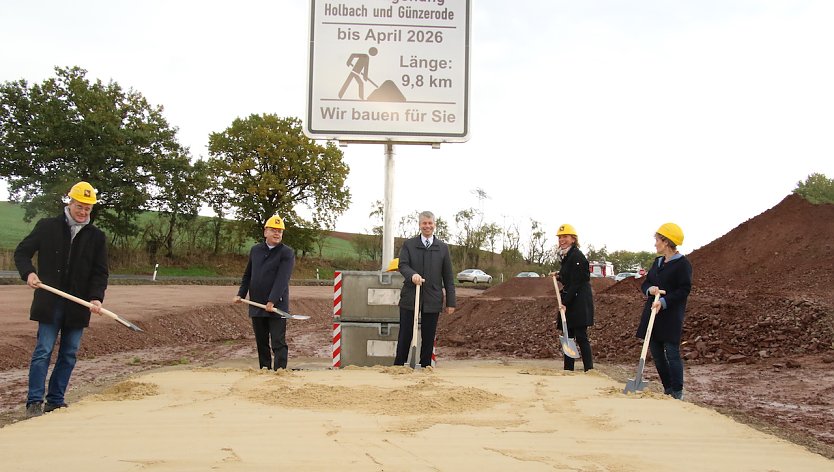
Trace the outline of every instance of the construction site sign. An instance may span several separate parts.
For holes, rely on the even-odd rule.
[[[352,141],[423,142],[430,143],[467,141],[468,135],[470,0],[354,0],[332,1],[311,0],[307,116],[304,132],[312,138]]]

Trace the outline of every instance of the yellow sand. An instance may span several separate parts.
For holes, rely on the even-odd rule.
[[[122,471],[257,471],[261,470],[328,471],[636,471],[661,470],[736,471],[834,471],[834,462],[787,442],[752,429],[712,411],[655,394],[622,395],[623,386],[600,374],[567,373],[534,365],[505,365],[495,362],[448,361],[434,371],[387,367],[306,370],[275,373],[238,367],[160,371],[136,377],[61,410],[0,429],[0,466],[1,470]]]

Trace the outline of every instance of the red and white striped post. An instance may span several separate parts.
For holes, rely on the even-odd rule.
[[[437,359],[437,337],[435,337],[433,347],[431,358],[431,363],[432,367],[436,367]]]
[[[341,325],[340,320],[342,309],[342,273],[337,270],[334,274],[334,287],[333,310],[334,317],[332,335],[332,368],[341,368]]]

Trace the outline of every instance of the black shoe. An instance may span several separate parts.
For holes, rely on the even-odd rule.
[[[48,402],[47,402],[44,407],[43,409],[43,413],[48,413],[57,409],[61,408],[65,408],[68,406],[66,403],[56,404],[52,404]]]
[[[43,413],[43,406],[42,402],[30,402],[32,403],[27,403],[26,408],[25,414],[27,418],[30,418],[42,415]]]

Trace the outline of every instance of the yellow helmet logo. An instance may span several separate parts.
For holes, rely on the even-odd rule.
[[[82,181],[75,184],[70,190],[67,196],[83,204],[97,204],[96,192],[92,185],[84,181]]]
[[[285,226],[284,222],[279,216],[275,215],[267,220],[264,226],[266,228],[272,228],[284,230]]]

